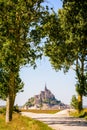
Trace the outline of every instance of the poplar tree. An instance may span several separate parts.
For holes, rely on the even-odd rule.
[[[73,1],[65,0],[67,1],[62,1],[64,2],[63,7],[62,9],[59,9],[58,14],[53,11],[51,12],[53,13],[49,14],[47,18],[45,18],[42,24],[43,24],[43,35],[47,36],[46,37],[45,47],[44,51],[45,55],[49,57],[49,60],[53,68],[57,71],[63,69],[65,73],[66,72],[73,66],[76,73],[76,77],[77,81],[76,86],[76,90],[78,94],[78,109],[79,111],[82,110],[82,98],[83,96],[87,96],[87,9],[86,11],[87,5],[87,1]],[[42,29],[42,26],[41,27]]]
[[[15,98],[17,93],[23,88],[23,84],[20,78],[19,74],[21,67],[27,64],[34,67],[35,69],[36,65],[35,63],[36,59],[41,58],[42,53],[41,48],[41,47],[39,44],[40,39],[39,38],[34,39],[34,40],[30,37],[31,31],[33,29],[33,25],[39,24],[40,23],[40,19],[46,15],[46,11],[42,5],[40,4],[45,1],[43,0],[0,0],[0,77],[0,97],[6,100],[6,122],[8,122],[12,120],[12,115]]]

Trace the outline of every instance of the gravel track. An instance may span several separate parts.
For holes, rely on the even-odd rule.
[[[22,112],[22,115],[25,116],[30,117],[34,119],[39,120],[47,124],[52,128],[54,129],[52,130],[87,130],[87,121],[83,119],[79,118],[70,117],[69,115],[69,111],[71,110],[67,109],[62,111],[61,111],[55,114],[39,114],[28,112]]]

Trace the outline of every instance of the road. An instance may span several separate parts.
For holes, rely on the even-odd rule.
[[[22,112],[22,115],[33,118],[34,119],[39,120],[47,124],[52,128],[54,129],[52,130],[87,130],[87,121],[83,119],[79,118],[70,117],[69,114],[69,110],[64,110],[55,114],[39,114],[28,112]]]

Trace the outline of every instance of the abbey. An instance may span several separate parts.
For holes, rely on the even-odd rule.
[[[24,105],[24,108],[27,109],[59,109],[61,107],[65,107],[65,103],[64,105],[60,100],[57,100],[52,92],[48,89],[46,85],[45,86],[44,91],[41,91],[40,94],[36,95],[33,97],[32,97],[29,99],[28,100]]]

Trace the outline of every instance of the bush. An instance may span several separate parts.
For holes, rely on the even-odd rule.
[[[78,101],[75,95],[73,95],[71,101],[71,106],[76,109],[78,109]]]
[[[20,113],[21,111],[19,109],[18,105],[15,105],[13,109],[14,112]]]
[[[4,114],[5,116],[6,112],[6,108],[4,107],[2,108],[0,108],[0,114]]]

